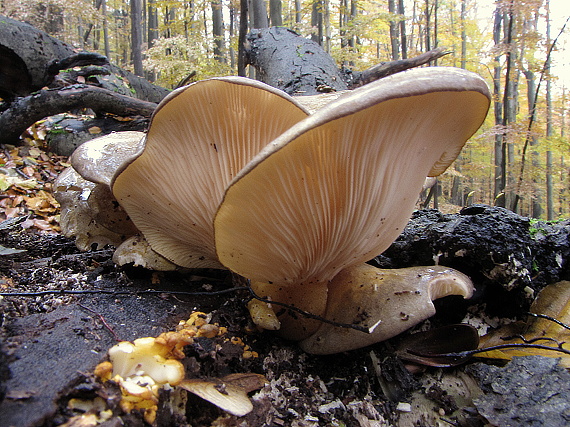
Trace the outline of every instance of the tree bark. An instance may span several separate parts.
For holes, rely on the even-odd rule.
[[[254,66],[259,73],[260,80],[293,95],[311,95],[323,92],[344,90],[349,89],[333,59],[315,42],[304,38],[292,31],[282,27],[274,27],[266,29],[253,29],[246,38],[249,43],[248,56],[248,63]]]
[[[396,60],[400,59],[399,36],[399,24],[393,19],[396,14],[396,7],[395,0],[388,0],[388,5],[390,16],[391,16],[389,24],[390,39],[391,45],[391,52],[392,60]]]
[[[55,75],[59,70],[52,72],[50,66],[55,61],[61,61],[78,53],[72,47],[27,24],[0,16],[0,95],[7,99],[11,99],[15,96],[25,96],[52,83]],[[134,91],[134,96],[139,99],[151,102],[159,102],[170,90],[153,85],[146,80],[114,65],[110,65],[109,70],[124,81],[125,91],[129,92]]]
[[[271,0],[269,1],[270,11],[270,25],[273,26],[281,26],[283,25],[282,16],[282,1],[280,0]]]
[[[69,87],[61,89],[42,90],[28,97],[20,98],[11,104],[10,108],[0,115],[0,144],[16,144],[20,135],[33,123],[47,116],[56,114],[79,108],[89,108],[97,112],[103,112],[123,116],[142,115],[149,118],[158,104],[140,100],[104,89],[87,85],[74,85]]]
[[[225,63],[226,61],[224,54],[225,47],[224,44],[224,28],[222,12],[222,4],[220,0],[215,0],[211,2],[212,14],[212,30],[214,38],[214,57],[218,62]]]
[[[144,73],[142,59],[142,0],[130,0],[131,10],[131,57],[135,74],[142,77]]]

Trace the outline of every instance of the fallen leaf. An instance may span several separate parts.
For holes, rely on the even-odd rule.
[[[217,406],[223,410],[235,416],[244,416],[253,410],[253,405],[247,393],[265,386],[266,380],[264,376],[259,374],[232,374],[220,379],[185,379],[179,386],[191,392]]]
[[[557,347],[559,343],[567,343],[570,339],[570,330],[550,320],[529,316],[527,322],[517,322],[491,332],[481,338],[480,348],[484,348],[497,345],[512,344],[519,344],[524,342],[519,336],[523,336],[527,341],[542,337],[543,339],[533,342],[542,346]],[[530,313],[545,315],[555,319],[567,325],[570,324],[570,281],[563,281],[548,286],[542,290],[530,308]],[[511,348],[490,351],[478,354],[477,357],[509,360],[516,356],[538,355],[556,358],[561,358],[560,365],[570,369],[570,355],[546,349],[534,348]],[[570,345],[566,344],[564,349],[570,349]]]

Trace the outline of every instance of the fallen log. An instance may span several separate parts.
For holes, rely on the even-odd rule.
[[[15,143],[20,135],[32,124],[48,116],[79,108],[89,108],[98,113],[108,113],[123,116],[132,116],[141,115],[149,118],[156,107],[155,103],[149,102],[118,94],[108,90],[88,85],[75,85],[60,89],[41,90],[32,95],[23,98],[19,98],[11,104],[10,108],[0,115],[0,126],[3,130],[0,134],[0,143]]]

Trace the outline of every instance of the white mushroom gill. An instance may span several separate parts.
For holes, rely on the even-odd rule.
[[[178,265],[191,268],[208,267],[222,268],[215,255],[213,229],[213,218],[227,186],[236,174],[267,144],[293,125],[307,116],[305,110],[286,94],[262,83],[242,78],[227,77],[201,81],[176,91],[160,104],[152,119],[144,149],[139,156],[115,177],[112,186],[114,194],[154,250]]]

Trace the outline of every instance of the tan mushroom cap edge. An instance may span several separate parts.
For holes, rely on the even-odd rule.
[[[177,265],[190,268],[223,268],[217,259],[214,247],[213,218],[227,186],[238,172],[273,139],[307,116],[306,110],[283,92],[257,81],[239,77],[225,77],[200,81],[175,91],[162,101],[153,115],[144,148],[132,162],[118,171],[112,182],[112,192],[154,250]]]
[[[70,159],[72,166],[83,178],[92,182],[109,186],[114,175],[140,151],[144,145],[144,133],[137,131],[126,131],[122,132],[117,132],[102,136],[88,141],[79,146],[73,153]]]

